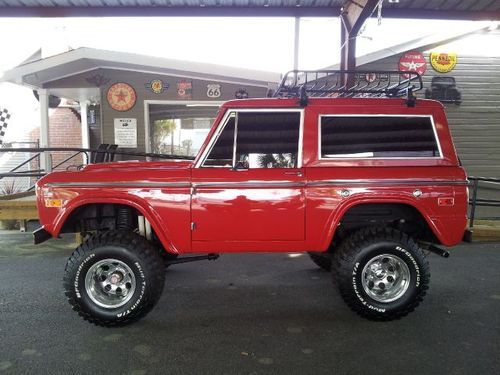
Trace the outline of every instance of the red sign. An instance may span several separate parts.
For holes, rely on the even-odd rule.
[[[399,61],[399,70],[404,71],[415,72],[421,75],[425,73],[427,68],[425,56],[420,52],[416,51],[406,52],[406,53],[402,55]]]

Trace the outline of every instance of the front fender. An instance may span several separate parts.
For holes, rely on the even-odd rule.
[[[44,223],[44,228],[55,237],[59,235],[65,222],[78,208],[91,204],[116,204],[128,206],[135,209],[148,220],[161,243],[164,248],[171,253],[178,254],[179,250],[171,240],[169,225],[157,212],[153,206],[146,200],[131,194],[120,194],[120,196],[115,196],[118,194],[103,194],[90,197],[88,193],[84,196],[78,196],[67,202],[54,218],[52,222]]]

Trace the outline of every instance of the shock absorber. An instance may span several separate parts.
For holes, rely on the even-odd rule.
[[[116,229],[128,230],[133,228],[132,223],[132,213],[130,208],[128,207],[122,207],[124,206],[117,208],[116,217]]]

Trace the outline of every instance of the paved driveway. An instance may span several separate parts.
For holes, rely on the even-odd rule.
[[[457,247],[448,260],[431,254],[431,289],[423,304],[411,315],[399,321],[385,323],[369,322],[358,317],[346,307],[331,284],[330,275],[316,268],[306,256],[291,257],[287,254],[254,254],[224,255],[216,262],[198,262],[173,266],[168,271],[165,291],[157,307],[143,320],[129,327],[110,329],[89,325],[71,311],[62,293],[61,278],[66,259],[72,248],[71,239],[51,241],[37,247],[31,245],[29,235],[3,233],[0,237],[0,373],[30,374],[317,374],[494,374],[500,370],[500,244],[476,244]]]

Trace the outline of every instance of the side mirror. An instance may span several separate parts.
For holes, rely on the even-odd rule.
[[[247,161],[238,161],[234,167],[233,170],[240,171],[248,170],[249,169],[249,165]]]

